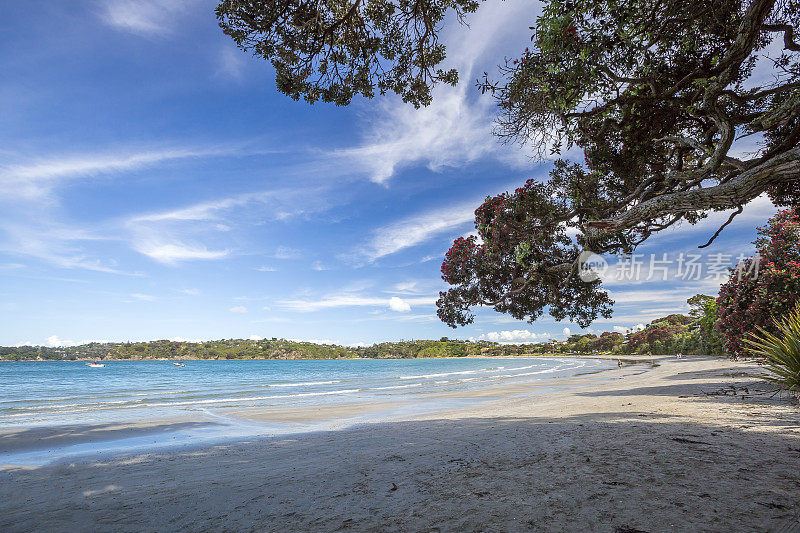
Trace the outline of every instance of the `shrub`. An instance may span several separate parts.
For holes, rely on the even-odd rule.
[[[748,345],[747,351],[754,355],[765,359],[765,366],[772,374],[764,377],[795,393],[800,393],[800,306],[797,306],[785,319],[774,319],[773,323],[776,333],[772,333],[760,327],[757,328],[759,334],[752,334],[743,341]]]
[[[719,306],[717,328],[723,338],[725,351],[735,357],[746,354],[745,339],[759,328],[775,333],[772,317],[786,316],[794,307],[800,295],[800,211],[791,208],[779,212],[769,220],[767,226],[757,229],[760,236],[755,242],[758,255],[745,261],[739,265],[745,273],[741,275],[733,271],[730,280],[721,286],[717,302]],[[757,263],[758,273],[757,278],[747,272],[751,267],[755,267]]]

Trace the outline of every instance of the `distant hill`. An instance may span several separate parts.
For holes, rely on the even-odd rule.
[[[211,360],[230,359],[313,359],[459,357],[474,355],[499,356],[506,355],[517,355],[530,351],[526,345],[503,345],[485,341],[473,342],[447,339],[386,342],[364,347],[352,347],[304,342],[273,338],[260,340],[226,339],[196,343],[190,342],[163,340],[128,343],[92,343],[71,347],[50,347],[34,346],[0,347],[0,360],[100,360],[207,359]]]
[[[402,359],[437,357],[494,356],[608,353],[619,354],[673,354],[679,352],[689,354],[715,354],[704,337],[699,319],[680,314],[673,314],[654,320],[643,329],[629,331],[625,334],[613,332],[574,334],[564,341],[553,341],[534,344],[502,344],[486,341],[468,341],[443,338],[439,340],[416,340],[378,343],[364,347],[355,347],[295,341],[277,338],[257,340],[229,339],[201,342],[193,342],[162,340],[129,343],[92,343],[71,347],[48,347],[34,346],[0,347],[0,360],[109,360],[204,359],[213,360],[236,359],[332,359],[355,358]]]

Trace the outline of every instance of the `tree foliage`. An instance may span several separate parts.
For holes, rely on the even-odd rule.
[[[781,211],[769,220],[766,226],[758,229],[759,237],[755,241],[757,256],[746,260],[733,272],[729,281],[722,285],[718,298],[719,312],[718,328],[723,337],[726,352],[733,356],[745,355],[746,346],[742,341],[760,327],[771,333],[776,333],[774,318],[778,319],[789,314],[800,299],[800,213],[795,207]]]
[[[542,155],[583,152],[585,162],[580,165],[559,159],[544,183],[530,182],[513,192],[491,197],[476,211],[475,225],[481,239],[457,240],[443,264],[443,278],[453,286],[438,299],[438,317],[453,327],[471,322],[473,306],[487,305],[520,319],[535,320],[547,308],[555,318],[570,318],[583,325],[610,313],[612,304],[597,282],[583,283],[576,277],[588,251],[626,255],[654,234],[680,222],[695,223],[710,211],[736,210],[707,244],[753,199],[766,192],[779,205],[796,206],[800,198],[800,46],[795,37],[800,24],[800,0],[729,0],[675,2],[660,0],[548,0],[532,29],[531,45],[517,58],[502,64],[499,80],[485,76],[477,86],[495,96],[499,110],[496,133],[505,141],[526,143]],[[289,0],[263,1],[223,0],[216,11],[222,28],[242,47],[273,62],[279,90],[293,97],[347,104],[356,93],[369,97],[392,90],[416,106],[431,102],[430,87],[437,82],[456,83],[456,72],[436,69],[446,55],[437,35],[448,12],[459,19],[478,8],[478,0]],[[740,149],[742,136],[756,141],[756,148]],[[768,76],[756,76],[759,60],[770,71]],[[767,47],[778,51],[765,58]]]
[[[469,307],[493,302],[495,309],[532,320],[538,317],[545,302],[551,309],[565,305],[569,316],[580,316],[582,325],[609,310],[598,282],[584,288],[579,301],[573,301],[575,275],[588,249],[596,253],[628,254],[653,234],[679,222],[695,223],[712,210],[737,209],[765,191],[777,202],[792,205],[798,201],[796,184],[800,174],[800,77],[799,54],[790,32],[777,29],[798,25],[798,2],[748,2],[577,2],[549,1],[534,28],[535,47],[503,67],[504,78],[498,83],[485,79],[480,86],[496,96],[501,111],[498,134],[507,139],[532,144],[540,150],[583,149],[585,167],[559,160],[537,198],[524,188],[504,196],[504,214],[528,228],[521,232],[508,223],[508,235],[481,235],[489,248],[499,240],[511,240],[488,279],[477,267],[457,280],[444,279],[455,286],[441,296],[439,315],[451,326],[469,321]],[[747,88],[760,51],[781,34],[787,40],[775,64],[775,78],[765,86]],[[763,137],[759,151],[747,159],[736,158],[731,153],[737,133]],[[561,241],[555,254],[552,242],[569,228],[578,233],[573,248]],[[494,270],[507,272],[504,285],[498,289]],[[485,259],[462,259],[464,265],[481,264]],[[543,256],[549,260],[526,262],[527,257]],[[540,282],[561,276],[563,283]],[[476,215],[478,232],[484,222]]]
[[[445,15],[451,13],[459,18],[476,10],[480,2],[474,0],[222,0],[216,9],[220,27],[243,49],[271,61],[276,71],[277,90],[297,100],[302,97],[311,104],[319,100],[346,106],[357,93],[368,97],[392,91],[416,106],[429,104],[431,100],[431,87],[436,81],[454,85],[458,79],[457,70],[437,68],[445,57],[445,46],[439,42],[438,35]]]
[[[491,306],[496,310],[520,319],[536,320],[546,307],[557,320],[569,318],[586,328],[597,315],[610,316],[612,302],[606,293],[599,289],[600,280],[585,282],[571,270],[571,258],[580,250],[566,232],[572,222],[551,228],[546,221],[570,210],[572,202],[570,195],[558,194],[564,175],[586,175],[578,165],[558,162],[551,175],[551,181],[544,184],[529,180],[512,194],[505,193],[489,198],[475,212],[475,225],[478,235],[456,240],[442,264],[442,278],[455,287],[441,294],[437,306],[440,319],[453,327],[470,323],[475,318],[468,308],[476,304]]]
[[[199,342],[161,340],[130,343],[91,343],[79,346],[61,347],[26,346],[0,347],[0,360],[72,360],[76,359],[141,360],[170,359],[175,360],[210,359],[216,360],[235,359],[292,359],[391,358],[460,357],[471,355],[500,356],[516,355],[529,352],[525,346],[503,345],[486,341],[473,342],[457,340],[420,340],[389,342],[357,347],[315,343],[273,338],[260,340],[238,339],[227,339]]]

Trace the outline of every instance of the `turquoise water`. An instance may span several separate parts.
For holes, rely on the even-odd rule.
[[[453,358],[446,359],[393,360],[238,361],[186,361],[186,367],[176,367],[171,362],[151,361],[111,361],[103,368],[91,368],[82,362],[36,362],[0,363],[0,426],[88,423],[155,418],[186,414],[219,415],[232,408],[268,408],[318,406],[349,402],[401,401],[433,407],[444,401],[430,396],[440,393],[466,391],[500,385],[547,381],[557,385],[557,379],[613,367],[615,363],[609,361],[567,358]]]

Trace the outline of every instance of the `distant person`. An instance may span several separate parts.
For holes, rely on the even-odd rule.
[[[622,368],[622,364],[621,360],[618,359],[618,367],[621,368]]]

